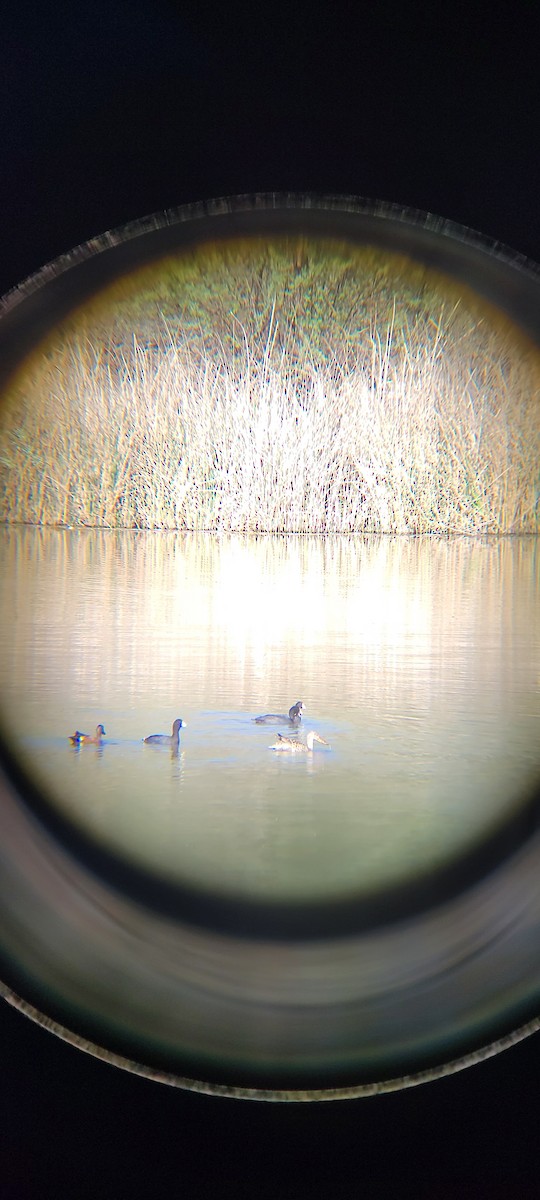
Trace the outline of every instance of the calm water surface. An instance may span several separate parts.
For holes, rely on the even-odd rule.
[[[520,802],[531,781],[540,775],[540,616],[537,542],[534,538],[485,541],[391,538],[214,538],[204,535],[2,528],[0,532],[0,686],[2,723],[21,749],[34,776],[52,790],[56,804],[79,825],[128,857],[172,878],[259,898],[343,897],[376,888],[446,863],[495,828]],[[300,737],[315,728],[331,745],[290,759],[269,749],[278,732],[252,723],[259,712],[284,712],[299,698],[307,705]],[[147,733],[169,732],[176,716],[187,722],[178,756],[142,744]],[[67,736],[77,728],[91,731],[101,721],[108,732],[104,748],[71,749]]]

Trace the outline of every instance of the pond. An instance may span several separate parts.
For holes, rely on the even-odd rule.
[[[537,539],[530,537],[487,540],[397,537],[238,536],[8,527],[0,528],[0,688],[2,725],[37,782],[77,827],[127,859],[168,880],[247,900],[327,901],[366,895],[449,865],[496,830],[515,812],[540,774],[540,618]],[[278,753],[270,748],[287,727],[256,725],[257,714],[284,713],[300,698],[306,707],[296,734],[302,741],[313,728],[329,745],[315,743],[313,753]],[[142,743],[148,733],[169,732],[176,717],[183,718],[179,753]],[[100,722],[107,732],[102,746],[71,747],[68,736],[76,729],[92,732]]]

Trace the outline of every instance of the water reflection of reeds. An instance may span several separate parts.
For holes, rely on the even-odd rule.
[[[432,702],[443,703],[446,687],[477,685],[499,663],[494,688],[527,692],[537,681],[538,569],[536,539],[494,539],[483,543],[435,538],[258,538],[3,528],[0,538],[3,579],[3,676],[21,675],[29,692],[47,679],[62,678],[68,691],[119,691],[119,680],[128,700],[145,688],[150,697],[168,693],[176,678],[179,698],[205,707],[219,702],[236,711],[303,698],[311,712],[335,705],[381,705],[393,697],[407,710],[421,711]],[[510,652],[514,642],[526,639],[532,646],[527,668]],[[331,650],[333,668],[324,666]]]

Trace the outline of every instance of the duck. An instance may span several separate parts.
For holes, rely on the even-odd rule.
[[[278,741],[268,748],[276,751],[296,753],[312,753],[314,748],[314,742],[316,741],[326,746],[330,744],[312,729],[307,735],[305,743],[295,738],[290,738],[278,733]]]
[[[186,723],[178,717],[173,723],[171,735],[159,734],[155,734],[145,737],[143,740],[145,744],[158,745],[166,745],[177,748],[179,744],[180,729],[186,727]]]
[[[289,710],[288,715],[271,713],[259,716],[254,719],[255,723],[260,724],[291,724],[297,727],[301,722],[302,718],[302,714],[305,709],[303,702],[299,699]]]
[[[69,736],[69,741],[73,746],[88,745],[96,745],[100,746],[102,743],[102,739],[107,735],[103,725],[101,723],[96,727],[95,736],[76,730],[74,734]]]

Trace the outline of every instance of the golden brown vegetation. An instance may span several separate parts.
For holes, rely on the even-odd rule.
[[[62,329],[18,378],[6,401],[0,435],[0,520],[16,522],[235,531],[445,533],[538,532],[540,443],[538,358],[511,329],[430,280],[428,273],[372,251],[352,263],[344,252],[318,254],[304,246],[301,263],[294,247],[206,256],[163,273],[162,282]]]

